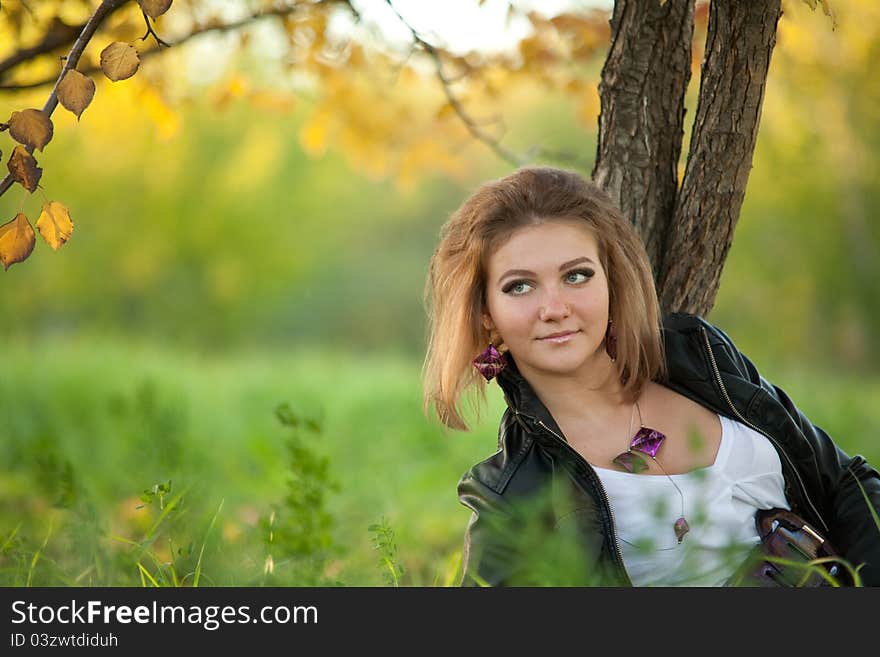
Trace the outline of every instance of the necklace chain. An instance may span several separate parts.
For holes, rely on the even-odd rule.
[[[660,463],[655,456],[648,454],[653,461],[673,485],[679,494],[681,503],[681,514],[679,519],[676,523],[676,527],[679,522],[684,522],[684,526],[688,527],[684,517],[684,498],[683,493],[676,482]],[[639,431],[645,428],[644,422],[638,400],[636,398],[631,413],[628,434],[627,451],[632,452],[631,446],[635,436],[632,430],[634,415],[637,410],[640,424]],[[677,537],[680,545],[683,534]],[[665,438],[665,434],[661,434]]]

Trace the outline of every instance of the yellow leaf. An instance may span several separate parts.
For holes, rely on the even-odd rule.
[[[8,122],[10,134],[15,141],[41,151],[51,140],[53,136],[53,125],[50,119],[41,109],[26,109],[25,110],[13,112]]]
[[[119,42],[113,42],[101,51],[100,58],[100,66],[106,77],[112,81],[124,80],[133,76],[138,69],[140,61],[138,54],[134,47],[127,43]]]
[[[79,119],[82,113],[92,101],[95,91],[95,85],[94,81],[74,69],[69,69],[58,86],[58,99],[62,106],[73,113]]]
[[[172,0],[138,0],[138,3],[145,14],[154,19],[168,11],[172,3]]]
[[[21,145],[17,145],[13,151],[7,164],[7,168],[15,181],[18,182],[32,193],[36,189],[42,174],[42,169],[38,167],[35,158]]]
[[[43,204],[41,213],[36,223],[36,227],[47,244],[57,251],[70,237],[73,229],[73,223],[70,217],[68,209],[58,201],[52,201]]]
[[[0,226],[0,259],[6,271],[13,264],[23,261],[29,257],[35,245],[35,234],[26,216],[22,213],[18,213],[14,219]]]

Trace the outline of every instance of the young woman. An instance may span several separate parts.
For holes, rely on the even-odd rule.
[[[815,541],[816,555],[833,554],[843,559],[825,563],[837,580],[846,581],[852,565],[865,585],[880,585],[880,532],[871,511],[880,509],[880,476],[861,456],[849,457],[803,415],[784,392],[766,381],[723,332],[699,317],[677,312],[662,319],[648,258],[636,232],[603,191],[573,172],[532,166],[481,186],[447,221],[431,263],[426,289],[429,306],[430,336],[424,371],[425,401],[450,428],[467,430],[461,407],[465,392],[476,390],[484,398],[486,381],[496,379],[508,404],[499,428],[499,452],[470,469],[459,482],[459,498],[473,512],[464,541],[464,585],[714,585],[775,582],[792,571],[780,561],[761,562],[761,577],[743,579],[741,567],[761,547],[760,510],[782,508],[806,522],[773,526],[785,549],[798,553],[798,540]]]

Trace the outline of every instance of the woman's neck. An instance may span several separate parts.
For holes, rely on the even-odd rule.
[[[597,366],[586,367],[570,375],[563,375],[538,371],[521,372],[533,389],[540,400],[563,430],[576,425],[590,433],[599,432],[610,424],[618,424],[623,414],[628,417],[632,401],[624,395],[622,386],[612,363],[607,358]]]

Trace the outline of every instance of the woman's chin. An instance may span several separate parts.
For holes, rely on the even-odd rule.
[[[542,372],[562,376],[571,376],[583,372],[584,368],[589,367],[588,359],[582,354],[573,354],[558,354],[552,357],[544,357],[539,359],[535,359],[532,363],[533,368]]]

